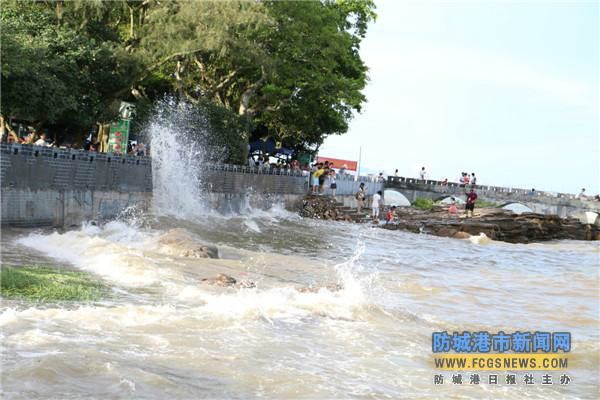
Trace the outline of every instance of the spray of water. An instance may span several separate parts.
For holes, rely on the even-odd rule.
[[[201,189],[202,183],[202,166],[210,157],[210,161],[218,160],[222,155],[222,149],[218,149],[208,143],[210,125],[199,109],[189,104],[177,102],[173,100],[167,100],[159,103],[154,112],[154,117],[146,128],[146,135],[150,138],[153,174],[154,191],[153,196],[153,212],[158,215],[167,215],[185,219],[196,219],[207,213],[206,198]]]

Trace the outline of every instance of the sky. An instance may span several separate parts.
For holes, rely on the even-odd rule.
[[[600,194],[599,84],[600,78],[599,1],[462,1],[442,2],[429,0],[413,1],[376,0],[378,19],[371,26],[361,46],[361,56],[369,68],[369,82],[364,91],[368,101],[351,122],[348,134],[327,137],[319,152],[320,156],[357,160],[361,149],[361,174],[384,172],[391,175],[397,168],[401,176],[416,177],[421,167],[425,165],[429,178],[457,181],[462,171],[477,173],[478,184],[577,193],[584,187],[589,194]]]

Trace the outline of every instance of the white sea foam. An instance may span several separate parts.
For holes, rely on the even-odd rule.
[[[471,243],[476,244],[483,245],[491,243],[492,241],[485,233],[481,233],[478,235],[473,235],[468,239]]]
[[[55,259],[68,262],[82,269],[99,275],[109,280],[128,286],[144,286],[160,282],[162,274],[153,260],[145,256],[143,250],[145,244],[151,239],[152,235],[122,222],[114,221],[102,227],[86,224],[80,229],[62,233],[55,232],[47,235],[35,233],[16,240],[20,244],[38,250]]]

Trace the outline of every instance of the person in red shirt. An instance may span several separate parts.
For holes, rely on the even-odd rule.
[[[477,195],[472,188],[468,194],[467,192],[467,197],[465,209],[466,209],[466,216],[469,217],[469,211],[471,211],[471,215],[473,218],[474,214],[474,209],[476,200],[478,196]]]
[[[392,223],[393,222],[395,218],[395,214],[396,206],[393,206],[389,209],[388,210],[386,216],[386,224]]]

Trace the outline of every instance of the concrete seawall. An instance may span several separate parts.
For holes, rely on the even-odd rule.
[[[130,206],[145,210],[151,206],[153,192],[151,159],[147,157],[128,156],[49,148],[39,146],[2,143],[0,148],[1,220],[2,225],[17,226],[66,226],[75,225],[87,220],[115,218]],[[293,211],[300,208],[298,203],[309,190],[309,177],[298,172],[270,170],[223,164],[204,164],[201,182],[196,183],[202,188],[203,198],[199,200],[222,213],[238,213],[253,209],[266,209],[279,205]],[[384,184],[346,177],[337,179],[337,198],[346,205],[355,206],[354,196],[362,180],[367,184],[367,196],[383,189]],[[327,184],[324,194],[332,194]]]
[[[294,208],[296,203],[308,191],[308,179],[302,175],[284,174],[276,174],[261,170],[240,167],[231,165],[223,164],[219,165],[205,165],[200,184],[202,188],[210,207],[222,213],[239,213],[251,209],[268,209],[278,204],[290,209]]]
[[[87,220],[115,218],[129,207],[145,210],[151,206],[153,193],[152,174],[152,165],[150,157],[123,156],[74,150],[56,149],[30,145],[19,145],[2,143],[0,148],[1,222],[3,226],[54,226],[58,227],[75,225]],[[281,205],[289,209],[294,209],[298,200],[308,191],[308,177],[297,174],[255,169],[223,164],[205,164],[201,182],[189,182],[200,186],[204,195],[198,200],[223,213],[237,213],[252,208],[266,209],[276,205]]]
[[[224,213],[239,212],[249,209],[267,209],[277,205],[283,206],[287,209],[297,211],[302,207],[298,204],[309,190],[309,177],[304,175],[229,165],[206,165],[202,183],[212,208]],[[357,181],[349,175],[346,179],[342,178],[337,179],[336,198],[345,205],[355,207],[356,203],[354,196],[358,190],[360,183],[364,181],[367,187],[366,193],[369,196],[384,188],[384,183],[376,183],[363,179]],[[324,195],[331,195],[332,191],[327,184],[324,191]]]
[[[123,156],[74,150],[63,150],[30,145],[18,145],[2,143],[0,147],[1,225],[20,226],[71,226],[86,220],[115,218],[129,207],[145,210],[151,206],[153,197],[152,164],[150,157]],[[253,209],[266,209],[279,205],[291,210],[300,210],[303,196],[309,191],[309,178],[298,171],[272,170],[223,164],[203,164],[200,182],[189,182],[190,185],[200,185],[202,197],[197,200],[222,213],[238,213]],[[363,178],[348,177],[338,177],[336,199],[345,206],[356,207],[354,196],[362,181],[366,184],[368,198],[380,190],[386,189],[400,192],[411,202],[418,198],[430,198],[434,200],[464,192],[465,188],[452,184],[445,186],[433,181],[426,182],[392,177],[386,182],[373,182]],[[539,213],[579,217],[582,221],[597,218],[599,208],[596,204],[562,196],[556,197],[541,193],[533,197],[516,190],[477,186],[480,198],[497,202],[519,202]],[[331,196],[332,192],[327,183],[323,194]]]
[[[113,218],[129,207],[134,206],[145,210],[150,204],[152,196],[152,177],[151,164],[148,158],[97,153],[75,150],[64,150],[28,145],[10,145],[2,143],[0,149],[1,219],[2,225],[21,226],[67,226],[79,223],[84,220]]]

